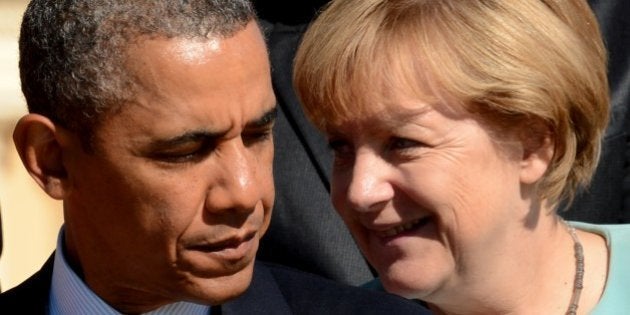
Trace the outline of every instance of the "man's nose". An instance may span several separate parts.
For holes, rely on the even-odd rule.
[[[218,212],[229,210],[234,210],[244,212],[251,212],[262,198],[261,193],[269,183],[260,182],[259,176],[261,172],[261,167],[273,167],[270,165],[266,166],[260,165],[261,161],[249,148],[244,145],[241,139],[233,139],[229,144],[225,144],[218,153],[217,160],[218,177],[210,189],[208,195],[206,208],[210,211]]]

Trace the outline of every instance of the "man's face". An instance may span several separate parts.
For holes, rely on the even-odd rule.
[[[268,227],[274,195],[272,172],[273,145],[271,132],[275,110],[275,98],[272,90],[265,44],[257,25],[251,24],[231,38],[201,41],[178,38],[141,40],[129,50],[128,68],[139,84],[136,102],[124,105],[120,111],[110,115],[96,133],[97,141],[95,153],[83,152],[78,141],[63,154],[69,177],[68,195],[65,200],[67,251],[74,261],[80,263],[87,284],[113,306],[127,311],[146,310],[177,300],[188,300],[203,303],[220,303],[243,292],[249,284],[259,240]]]

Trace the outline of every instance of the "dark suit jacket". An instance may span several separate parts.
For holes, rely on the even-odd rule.
[[[373,278],[373,274],[344,224],[330,203],[329,185],[332,157],[325,138],[306,118],[292,86],[292,62],[298,42],[306,26],[305,24],[297,25],[272,24],[262,21],[261,25],[266,32],[272,68],[272,80],[278,103],[278,114],[274,128],[274,178],[276,189],[276,195],[270,228],[262,239],[258,253],[260,259],[286,265],[317,274],[345,283],[355,285],[365,283]]]
[[[427,310],[416,303],[391,294],[341,284],[318,276],[287,268],[264,263],[256,262],[252,282],[247,291],[238,298],[220,306],[212,306],[212,315],[263,314],[312,314],[316,315],[327,314],[430,314]],[[50,257],[40,271],[18,286],[0,295],[0,314],[46,314],[49,301],[49,293],[51,285],[54,256]]]

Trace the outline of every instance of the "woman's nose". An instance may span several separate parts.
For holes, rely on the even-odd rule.
[[[349,207],[356,211],[365,212],[377,211],[381,209],[383,205],[393,198],[394,192],[390,178],[391,166],[379,156],[371,151],[356,153],[354,164],[347,170],[346,174],[338,174],[336,171],[333,175],[333,188],[337,182],[345,187],[340,188],[345,192],[345,199]],[[347,178],[335,178],[335,175],[342,177]]]

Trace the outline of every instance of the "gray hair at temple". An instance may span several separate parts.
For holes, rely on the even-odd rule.
[[[125,71],[127,47],[140,39],[181,37],[192,39],[229,38],[255,19],[255,11],[248,0],[158,0],[144,1],[110,0],[34,0],[29,3],[23,18],[19,42],[20,59],[19,64],[22,88],[28,106],[29,112],[44,115],[59,125],[80,135],[84,148],[92,150],[94,131],[107,113],[114,113],[121,105],[134,101],[134,79]]]

